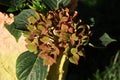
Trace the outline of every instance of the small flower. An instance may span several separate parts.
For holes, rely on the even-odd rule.
[[[5,23],[9,25],[13,23],[14,21],[14,15],[13,14],[9,14],[9,17],[6,13],[6,18],[7,16]]]
[[[8,14],[10,15],[0,12],[0,27],[3,27],[5,25],[3,24],[8,24],[9,25],[14,22],[14,15],[12,14]]]

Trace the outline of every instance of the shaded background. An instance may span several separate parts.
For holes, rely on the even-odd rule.
[[[102,49],[100,48],[95,48],[88,46],[85,47],[86,51],[86,56],[85,58],[81,58],[79,62],[79,65],[75,65],[70,63],[69,68],[67,79],[68,80],[89,80],[87,79],[93,80],[94,78],[93,74],[95,74],[98,69],[101,72],[103,72],[107,66],[111,64],[111,62],[117,51],[118,50],[120,50],[120,11],[119,13],[120,8],[120,4],[119,0],[79,0],[78,5],[76,9],[77,10],[79,11],[79,17],[85,21],[85,23],[91,23],[90,18],[94,17],[95,23],[94,27],[92,27],[93,34],[90,40],[90,42],[96,46],[103,46],[100,41],[99,38],[105,33],[109,34],[110,37],[117,40],[117,42],[113,42],[109,44],[106,48]],[[93,3],[90,3],[91,2]]]

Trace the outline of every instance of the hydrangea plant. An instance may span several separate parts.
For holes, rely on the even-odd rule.
[[[26,38],[27,45],[26,46],[30,52],[38,53],[38,56],[43,59],[43,64],[46,65],[51,65],[56,62],[57,56],[58,58],[60,54],[61,55],[65,54],[71,63],[78,64],[79,58],[84,55],[83,53],[84,49],[83,46],[88,42],[91,31],[90,30],[90,26],[82,23],[80,19],[78,22],[75,22],[77,14],[77,11],[75,11],[72,15],[67,7],[65,9],[50,11],[46,15],[36,12],[35,16],[32,16],[28,18],[28,24],[26,24],[28,31],[25,31],[24,34]]]
[[[78,12],[74,10],[73,6],[75,5],[76,6],[78,0],[76,0],[76,4],[71,5],[73,4],[70,2],[74,2],[71,0],[36,0],[32,2],[32,5],[27,5],[31,8],[29,9],[24,10],[17,15],[15,16],[14,21],[12,24],[6,27],[13,36],[18,40],[21,35],[23,34],[25,38],[26,44],[28,51],[27,51],[23,53],[17,58],[16,65],[16,72],[18,80],[46,80],[44,79],[51,80],[64,80],[66,75],[68,64],[70,62],[77,65],[79,60],[81,56],[85,56],[84,53],[84,46],[88,44],[91,33],[90,26],[82,22],[83,21],[76,16],[78,16]],[[69,7],[72,6],[72,8]]]

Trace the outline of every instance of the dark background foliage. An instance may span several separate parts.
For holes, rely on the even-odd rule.
[[[118,50],[120,49],[120,16],[119,7],[120,9],[120,4],[119,0],[92,0],[97,2],[91,5],[85,4],[85,0],[80,0],[76,9],[77,11],[78,9],[80,18],[82,18],[85,23],[91,23],[90,20],[91,17],[93,17],[95,21],[95,24],[93,28],[92,27],[93,34],[90,40],[90,42],[96,46],[103,46],[100,41],[99,38],[105,33],[109,34],[111,38],[113,38],[117,40],[117,42],[113,42],[108,45],[104,48],[95,48],[88,46],[85,47],[86,51],[85,49],[86,56],[85,58],[81,58],[79,62],[79,65],[75,65],[71,64],[70,63],[68,73],[67,80],[86,80],[90,79],[93,80],[94,76],[92,75],[95,74],[98,69],[101,72],[103,72],[107,66],[111,64],[111,62],[117,51]]]

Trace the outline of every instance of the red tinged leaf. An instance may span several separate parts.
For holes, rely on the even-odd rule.
[[[56,61],[58,54],[59,56],[60,52],[59,48],[54,45],[52,45],[51,50],[50,56],[51,55],[53,54],[54,55],[53,57]]]
[[[80,58],[78,54],[73,54],[73,56],[69,58],[69,60],[70,62],[75,64],[78,65],[79,58]]]
[[[72,46],[75,45],[75,41],[71,39],[70,38],[70,43]]]
[[[74,28],[71,27],[67,30],[71,33],[75,32],[74,31]]]
[[[52,26],[52,21],[50,20],[46,20],[46,27],[48,28]]]
[[[40,41],[46,44],[51,44],[52,43],[52,39],[51,38],[47,36],[42,36],[44,37],[40,38]]]
[[[46,44],[41,44],[39,47],[40,50],[45,51],[49,51],[50,50],[50,46]]]
[[[59,12],[59,16],[60,20],[61,20],[63,16],[63,12],[61,12],[63,11]]]
[[[32,24],[36,23],[37,21],[35,17],[33,16],[32,16],[28,18],[28,22]]]
[[[63,24],[61,26],[61,32],[67,32],[69,27],[67,26],[69,25]]]
[[[63,16],[60,21],[63,22],[67,22],[69,18],[70,17]]]
[[[38,56],[43,59],[43,65],[50,65],[50,66],[54,64],[55,62],[56,64],[56,60],[54,59],[50,56],[48,56],[48,54],[41,53],[40,52]]]
[[[47,20],[48,18],[49,20],[54,18],[54,13],[51,11],[50,10],[47,16]]]

